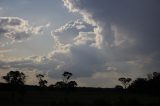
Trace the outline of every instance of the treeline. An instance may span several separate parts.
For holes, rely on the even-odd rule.
[[[156,94],[160,94],[160,73],[156,72],[151,73],[153,74],[149,74],[148,73],[147,78],[138,78],[135,80],[133,82],[131,78],[121,78],[117,79],[122,83],[122,86],[118,85],[114,88],[119,89],[125,89],[129,91],[143,93],[149,93]]]
[[[121,83],[123,85],[116,85],[115,88],[116,90],[131,91],[136,92],[153,93],[159,93],[160,95],[160,73],[156,72],[151,73],[153,74],[148,74],[148,77],[146,78],[138,78],[135,80],[133,82],[131,78],[127,78],[123,77],[118,79]],[[17,71],[10,71],[4,76],[2,76],[2,80],[3,79],[7,82],[9,86],[24,86],[25,84],[26,76],[23,72]],[[77,82],[75,81],[71,81],[70,79],[73,75],[72,73],[68,72],[64,72],[62,75],[62,80],[48,86],[50,88],[74,88],[78,86]],[[48,81],[45,79],[45,75],[41,74],[38,74],[35,76],[38,80],[38,84],[40,88],[46,88],[47,86]]]
[[[134,81],[133,81],[129,87],[127,88],[132,91],[143,92],[148,93],[146,92],[151,93],[159,93],[160,95],[160,73],[156,72],[151,73],[153,74],[148,74],[148,78],[138,78]]]
[[[26,79],[26,75],[22,72],[18,71],[12,71],[8,72],[5,76],[2,76],[2,80],[3,79],[9,84],[7,85],[14,86],[18,86],[16,87],[24,86],[25,84]],[[60,88],[72,88],[77,87],[78,83],[77,85],[76,81],[70,81],[70,79],[73,75],[72,73],[68,72],[64,72],[62,75],[62,81],[59,81],[54,84],[49,85],[49,87]],[[45,76],[46,75],[41,74],[37,74],[35,77],[38,79],[38,83],[39,87],[43,87],[41,88],[47,87],[47,83],[49,82],[45,79],[44,80]]]

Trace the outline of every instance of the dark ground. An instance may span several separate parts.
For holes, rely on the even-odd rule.
[[[155,94],[137,93],[131,92],[123,90],[113,89],[90,88],[79,88],[69,89],[49,88],[40,88],[36,86],[14,87],[10,87],[7,85],[4,86],[0,85],[0,106],[64,106],[91,106],[140,106],[160,106],[160,98],[159,94]]]

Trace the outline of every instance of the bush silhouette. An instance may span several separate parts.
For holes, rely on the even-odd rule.
[[[66,87],[66,83],[62,82],[64,81],[58,81],[60,82],[56,82],[55,87],[58,88],[65,88]]]
[[[115,89],[120,90],[124,88],[120,85],[116,85],[115,88]]]

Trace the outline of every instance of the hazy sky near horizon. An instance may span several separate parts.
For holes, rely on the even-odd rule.
[[[65,71],[69,71],[73,73],[73,79],[77,81],[80,86],[112,87],[120,83],[116,80],[120,77],[129,77],[133,78],[142,77],[146,77],[146,74],[156,71],[160,72],[159,68],[160,62],[160,12],[160,0],[84,0],[0,0],[0,75],[3,75],[11,69],[17,69],[23,71],[28,74],[29,78],[27,81],[28,84],[33,84],[37,82],[34,75],[40,72],[46,74],[50,83],[60,80],[61,74]]]

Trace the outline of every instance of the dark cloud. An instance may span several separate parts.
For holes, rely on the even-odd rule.
[[[160,19],[159,21],[160,15],[160,6],[159,8],[160,3],[159,0],[140,0],[142,1],[136,0],[133,1],[129,0],[124,0],[120,1],[116,0],[102,0],[98,1],[94,0],[64,0],[64,4],[73,12],[79,12],[83,17],[87,17],[86,21],[94,21],[101,29],[100,33],[102,38],[101,45],[102,43],[103,48],[105,48],[109,44],[110,48],[107,47],[108,52],[113,52],[110,54],[114,54],[114,60],[120,60],[118,59],[125,61],[137,60],[137,58],[144,60],[144,58],[148,56],[153,55],[156,53],[160,54],[159,42],[160,38],[159,33],[160,35]],[[118,45],[115,43],[119,42],[119,44]],[[153,65],[150,67],[154,67],[154,63]]]
[[[157,37],[159,40],[159,32],[160,22],[159,17],[160,19],[160,10],[159,6],[160,2],[157,0],[140,0],[142,1],[136,0],[133,1],[129,0],[125,0],[121,1],[115,0],[103,0],[99,1],[93,0],[64,0],[64,2],[69,4],[68,6],[72,7],[71,10],[77,9],[82,14],[87,16],[89,14],[92,20],[93,20],[105,29],[102,32],[103,36],[107,39],[104,41],[112,40],[109,42],[114,42],[114,37],[109,37],[113,35],[110,30],[111,30],[111,26],[114,25],[121,29],[120,30],[128,32],[127,36],[131,37],[132,39],[136,39],[137,43],[140,45],[148,42],[152,42],[154,47],[158,42]],[[140,41],[144,40],[143,41],[143,42]]]

